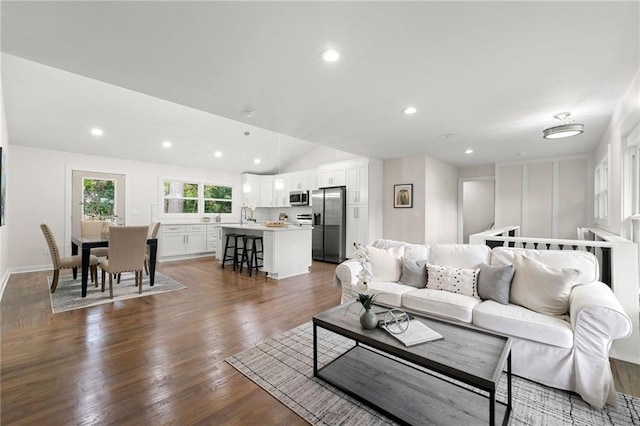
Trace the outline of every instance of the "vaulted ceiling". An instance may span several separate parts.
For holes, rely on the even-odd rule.
[[[271,171],[320,145],[351,153],[385,159],[427,155],[460,167],[531,158],[591,153],[602,136],[616,105],[639,68],[640,13],[639,2],[525,2],[430,2],[176,2],[18,2],[2,1],[3,85],[10,139],[15,144],[164,163],[259,172]],[[542,129],[553,122],[553,114],[569,110],[576,121],[586,125],[583,135],[561,140],[542,139]],[[335,63],[323,63],[318,54],[329,46],[338,50],[342,57]],[[87,131],[96,125],[106,132],[97,142]],[[407,117],[401,111],[407,106],[416,106],[417,113]],[[172,140],[171,151],[160,148],[163,140]],[[214,150],[224,151],[223,162],[213,158]],[[260,166],[252,163],[256,155],[264,158]]]

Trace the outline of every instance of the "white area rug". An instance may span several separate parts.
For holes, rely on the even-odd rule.
[[[313,377],[313,325],[309,322],[272,338],[256,346],[227,359],[228,363],[313,425],[380,425],[397,424],[388,418],[347,395],[320,379]],[[577,395],[551,388],[514,376],[512,381],[513,387],[513,407],[509,424],[514,426],[535,425],[553,426],[578,425],[640,425],[640,398],[618,393],[618,407],[594,410]],[[319,367],[324,365],[353,346],[353,341],[320,328],[318,332],[319,352]],[[506,401],[506,377],[501,380],[498,400]]]
[[[144,275],[141,295],[138,290],[134,283],[134,273],[123,273],[120,284],[113,282],[114,298],[109,299],[108,276],[105,285],[105,291],[101,293],[101,272],[98,273],[98,288],[94,287],[95,284],[89,281],[85,298],[81,298],[81,285],[80,272],[78,272],[78,279],[74,280],[71,274],[61,275],[55,293],[50,294],[51,298],[52,312],[57,313],[117,301],[163,293],[186,288],[185,286],[160,273],[156,272],[154,286],[150,287],[148,275]],[[48,277],[48,284],[50,289],[52,277]]]

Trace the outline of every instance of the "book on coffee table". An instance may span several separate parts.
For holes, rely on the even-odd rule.
[[[407,347],[443,338],[443,336],[421,322],[416,320],[410,320],[407,330],[403,332],[399,332],[402,331],[396,323],[391,323],[381,327],[383,328]]]

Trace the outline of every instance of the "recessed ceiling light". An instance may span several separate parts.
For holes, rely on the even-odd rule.
[[[95,136],[102,136],[104,133],[102,129],[98,128],[93,128],[92,130],[91,128],[91,133]]]
[[[245,136],[249,136],[250,134],[250,132],[249,131],[245,131],[244,134]]]
[[[463,152],[466,154],[471,154],[475,151],[472,149],[467,149]]]
[[[163,147],[166,148],[170,148],[172,147],[172,143],[169,141],[164,141],[162,144]]]
[[[222,156],[222,152],[220,151],[216,151],[215,153],[214,151],[214,156],[218,158],[220,158]]]
[[[261,163],[261,159],[260,158],[256,158],[253,160],[254,164],[259,164]]]
[[[522,157],[526,156],[527,153],[525,152],[518,152],[516,155],[520,157]]]
[[[416,113],[417,111],[416,107],[410,106],[403,109],[403,113],[407,115],[411,115]]]
[[[320,53],[320,57],[326,62],[337,62],[340,57],[340,55],[336,50],[332,49],[325,49]]]
[[[452,137],[454,135],[451,133],[447,133],[439,135],[439,139],[440,138],[444,139]]]

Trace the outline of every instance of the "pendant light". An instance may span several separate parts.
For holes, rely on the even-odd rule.
[[[583,124],[576,123],[570,118],[571,114],[570,112],[564,112],[554,115],[555,119],[559,120],[559,123],[554,123],[543,130],[543,138],[550,139],[555,139],[564,138],[577,135],[583,133]]]
[[[274,188],[277,190],[283,190],[284,188],[284,181],[281,176],[281,134],[278,134],[278,160],[279,164],[278,171],[278,177],[275,179],[274,184]]]

